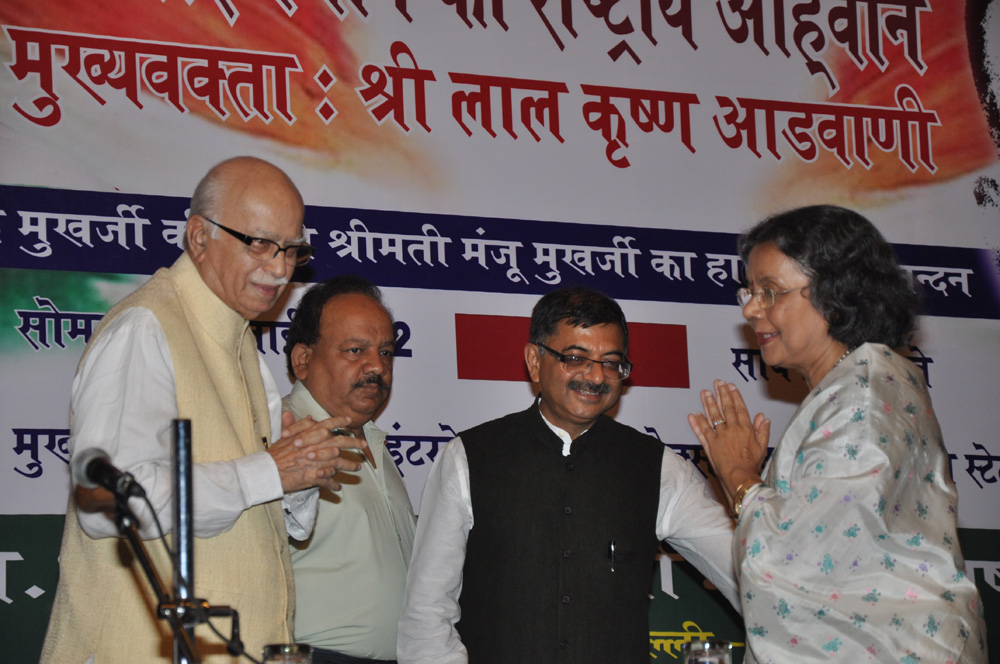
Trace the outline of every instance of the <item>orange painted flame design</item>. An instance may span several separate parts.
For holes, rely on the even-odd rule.
[[[936,112],[941,125],[930,127],[934,163],[938,170],[932,173],[921,165],[913,173],[901,162],[898,151],[884,152],[869,139],[868,154],[873,166],[868,170],[856,160],[849,170],[831,152],[821,149],[815,163],[803,163],[785,156],[792,163],[783,168],[783,174],[770,190],[771,194],[787,202],[791,198],[813,201],[824,197],[842,202],[870,204],[895,200],[909,188],[941,183],[973,172],[997,161],[998,150],[992,139],[987,118],[975,86],[966,35],[964,2],[942,2],[933,4],[933,11],[920,14],[921,55],[927,67],[922,77],[906,58],[904,44],[894,44],[884,37],[883,52],[888,64],[884,73],[871,61],[862,71],[838,45],[830,46],[828,62],[840,85],[839,91],[828,100],[834,103],[896,107],[896,87],[905,83],[915,91],[924,109]]]
[[[202,101],[187,99],[190,112],[225,128],[276,141],[316,167],[349,171],[367,177],[393,177],[428,186],[433,171],[420,156],[404,145],[403,134],[389,122],[379,126],[369,115],[353,89],[359,85],[359,61],[348,38],[363,41],[363,35],[348,26],[355,24],[350,19],[342,23],[324,2],[299,3],[294,14],[289,17],[277,0],[235,0],[231,3],[240,13],[233,27],[229,25],[220,6],[209,0],[199,0],[190,5],[180,0],[117,0],[110,2],[7,0],[0,4],[0,24],[96,35],[297,55],[302,71],[289,73],[289,106],[297,119],[290,125],[279,116],[266,123],[257,116],[246,121],[234,113],[224,120]],[[324,63],[338,81],[326,93],[313,79]],[[314,111],[326,97],[338,111],[336,117],[327,125]]]

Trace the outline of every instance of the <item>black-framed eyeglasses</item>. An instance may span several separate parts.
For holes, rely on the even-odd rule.
[[[270,239],[250,236],[223,225],[204,215],[200,216],[215,226],[225,231],[248,246],[248,253],[255,259],[266,262],[274,259],[279,253],[284,252],[285,263],[289,265],[302,266],[306,264],[315,252],[315,248],[307,243],[291,244],[282,248],[278,243]]]
[[[599,364],[606,379],[611,380],[625,380],[629,375],[633,367],[632,363],[626,359],[620,361],[614,360],[596,360],[582,356],[563,354],[543,344],[535,344],[537,347],[550,354],[562,364],[564,370],[570,374],[582,373],[590,369],[591,364]]]
[[[801,290],[809,286],[805,286],[778,291],[770,288],[764,288],[756,291],[752,291],[748,288],[744,287],[737,290],[736,295],[737,301],[740,307],[744,308],[750,303],[752,299],[756,299],[757,304],[763,309],[769,309],[774,306],[778,296]]]

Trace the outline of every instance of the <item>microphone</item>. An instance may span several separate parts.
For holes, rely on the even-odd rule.
[[[145,497],[145,492],[143,488],[130,473],[121,471],[111,463],[109,455],[104,451],[98,448],[87,448],[74,456],[71,465],[72,478],[76,484],[84,488],[91,489],[102,487],[123,498],[134,497]]]

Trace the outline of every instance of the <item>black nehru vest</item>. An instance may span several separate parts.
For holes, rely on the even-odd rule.
[[[474,526],[469,534],[460,600],[461,619],[457,627],[472,664],[544,664],[550,662],[571,662],[575,664],[649,664],[648,601],[658,541],[655,532],[663,443],[604,416],[573,442],[571,456],[562,456],[562,441],[546,426],[536,404],[528,409],[460,433],[468,457]],[[613,541],[615,552],[613,567],[610,552]]]

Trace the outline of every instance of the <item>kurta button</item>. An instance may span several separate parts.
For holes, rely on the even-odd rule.
[[[563,604],[569,604],[570,602],[570,598],[568,595],[564,595],[561,600]]]
[[[571,643],[567,640],[562,640],[559,645],[561,649],[568,649]]]
[[[566,469],[572,472],[575,468],[575,464],[572,462],[567,462],[566,465]]]
[[[564,558],[568,558],[571,557],[572,553],[571,550],[567,549],[568,550],[564,550],[562,555],[563,555]]]
[[[572,508],[568,506],[565,506],[563,510],[565,514],[569,515],[570,514],[572,513]]]

